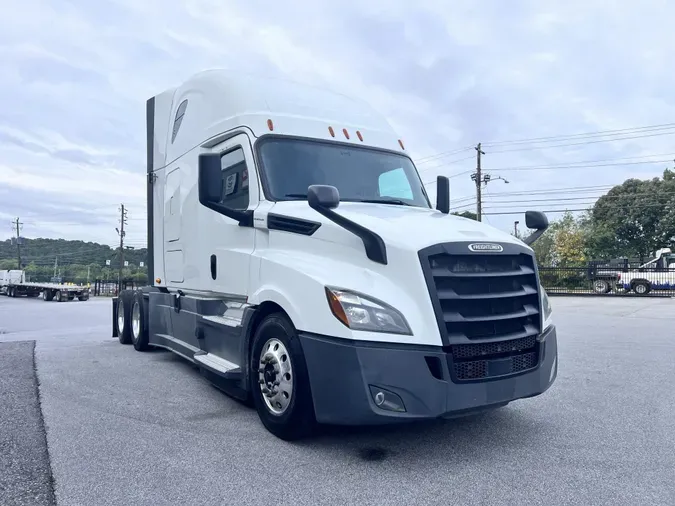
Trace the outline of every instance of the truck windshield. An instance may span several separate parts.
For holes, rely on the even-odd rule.
[[[334,144],[319,141],[277,138],[267,138],[259,141],[259,151],[270,197],[275,200],[296,200],[306,198],[307,189],[311,184],[331,185],[338,189],[341,201],[371,202],[413,206],[429,208],[430,205],[419,176],[411,160],[405,156],[372,149]]]

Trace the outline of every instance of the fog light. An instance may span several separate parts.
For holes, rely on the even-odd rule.
[[[396,394],[381,388],[370,385],[369,387],[375,404],[381,409],[390,411],[401,412],[405,412],[406,410],[402,399]]]

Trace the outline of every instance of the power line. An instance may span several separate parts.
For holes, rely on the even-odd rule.
[[[560,147],[587,145],[604,142],[611,142],[644,138],[675,134],[675,131],[671,132],[667,132],[644,135],[623,137],[621,138],[592,140],[582,142],[558,144],[545,146],[533,146],[490,151],[495,154],[500,153],[522,151],[539,150]]]
[[[417,159],[417,163],[425,163],[441,157],[448,156],[455,154],[458,154],[464,151],[468,151],[474,148],[471,146],[465,146],[467,147],[459,148],[454,150],[442,152],[430,155],[423,157]],[[473,157],[473,155],[470,156]]]
[[[513,167],[495,168],[489,170],[491,171],[522,171],[539,170],[582,169],[598,167],[623,166],[634,165],[659,164],[664,163],[673,162],[673,159],[663,159],[659,160],[639,161],[614,163],[606,163],[582,165],[568,165],[546,166],[529,166]]]
[[[492,147],[539,143],[558,142],[587,139],[594,139],[598,137],[620,136],[616,139],[602,139],[601,142],[605,142],[615,140],[627,140],[640,137],[630,137],[631,134],[643,134],[653,132],[662,132],[658,135],[666,135],[670,133],[661,131],[666,130],[675,129],[675,123],[665,123],[638,127],[634,127],[619,129],[603,130],[572,134],[560,134],[551,136],[537,137],[498,141],[493,141],[482,143],[484,147]],[[445,151],[419,158],[416,163],[420,164],[474,149],[472,145],[453,150]],[[533,147],[530,149],[543,149],[546,147],[557,147],[555,146],[542,146],[540,147]],[[506,152],[502,150],[493,151],[493,153]],[[465,159],[474,157],[472,156]]]
[[[621,204],[621,209],[630,208],[635,209],[652,208],[657,207],[657,208],[664,207],[668,203],[637,203],[627,206]],[[592,211],[594,207],[587,207],[585,208],[573,208],[541,210],[541,212],[547,213],[564,212],[569,212]],[[528,209],[517,211],[508,211],[488,213],[483,214],[498,215],[521,214],[533,209],[528,207]],[[493,209],[492,207],[485,209]]]
[[[540,142],[568,140],[583,138],[592,138],[600,136],[625,135],[635,133],[642,133],[652,131],[657,131],[675,128],[675,123],[666,123],[637,127],[633,127],[621,129],[603,130],[588,132],[573,134],[562,134],[550,136],[498,141],[486,142],[485,145],[492,147],[501,145],[518,144]]]

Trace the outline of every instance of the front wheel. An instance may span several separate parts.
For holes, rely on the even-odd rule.
[[[638,281],[633,284],[633,288],[634,292],[640,295],[644,295],[648,294],[651,290],[651,286],[649,282],[645,281]]]
[[[593,283],[593,291],[598,294],[605,294],[611,291],[611,287],[607,280],[601,279],[596,279]]]
[[[250,387],[254,403],[261,421],[268,431],[281,439],[289,441],[303,438],[311,435],[316,425],[308,374],[303,351],[294,327],[286,315],[279,313],[266,316],[255,332],[250,367]]]

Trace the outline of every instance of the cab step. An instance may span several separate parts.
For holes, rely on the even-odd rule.
[[[201,351],[195,353],[193,357],[198,366],[205,368],[226,380],[233,380],[237,381],[242,379],[242,370],[238,365],[222,358],[206,352]]]

